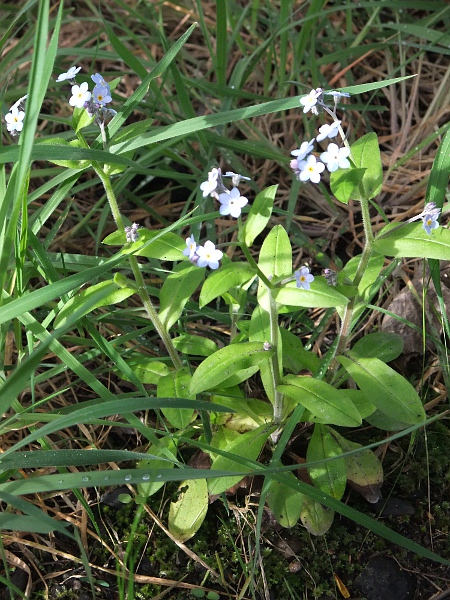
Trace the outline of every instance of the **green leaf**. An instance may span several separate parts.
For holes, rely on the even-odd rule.
[[[142,227],[139,231],[139,240],[133,243],[126,243],[125,233],[118,231],[114,232],[106,237],[102,243],[109,245],[126,245],[122,252],[128,254],[132,253],[138,256],[144,256],[148,258],[154,258],[162,260],[175,261],[184,259],[182,252],[185,247],[185,242],[177,235],[170,232],[164,233],[156,231],[150,231]]]
[[[365,270],[358,287],[359,292],[362,293],[364,289],[373,284],[378,277],[384,265],[385,260],[383,255],[376,254],[372,254],[365,269]],[[343,269],[339,274],[339,281],[342,274],[347,277],[352,281],[354,280],[361,258],[361,254],[352,258],[348,261]]]
[[[342,306],[346,305],[350,301],[347,297],[337,291],[331,286],[330,287],[322,277],[318,277],[312,282],[310,290],[297,288],[295,282],[290,282],[286,284],[281,288],[277,288],[272,291],[273,297],[278,304],[284,306],[318,308],[324,308]]]
[[[341,203],[348,204],[349,200],[355,197],[359,186],[363,180],[364,174],[366,169],[351,167],[347,169],[339,169],[336,171],[331,173],[330,178],[330,184],[331,190],[334,195]]]
[[[188,399],[193,398],[189,391],[189,387],[191,380],[191,376],[187,368],[183,368],[172,372],[167,375],[160,378],[158,382],[157,391],[157,395],[162,398],[164,397],[171,398],[183,398]],[[162,408],[161,411],[172,426],[179,430],[185,429],[191,421],[194,411],[193,409],[171,408]]]
[[[314,422],[354,427],[362,423],[361,417],[350,397],[345,394],[345,390],[337,390],[332,386],[320,380],[308,377],[300,376],[288,375],[282,379],[284,383],[276,387],[279,391],[293,399],[307,408],[313,415],[311,419]]]
[[[177,448],[173,440],[170,436],[160,438],[157,445],[153,444],[149,447],[147,453],[153,457],[139,461],[138,468],[152,471],[156,474],[159,469],[169,469],[175,466],[177,452]],[[149,483],[139,483],[137,487],[138,493],[141,497],[146,498],[154,494],[164,485],[164,481],[158,481],[155,476],[152,477],[147,471],[141,478]]]
[[[200,268],[195,265],[183,262],[176,266],[173,273],[169,274],[160,291],[160,308],[159,317],[168,332],[173,325],[174,325],[181,315],[186,304],[194,292],[204,279],[205,274],[205,270]]]
[[[151,384],[156,385],[161,377],[168,375],[170,371],[167,365],[160,361],[153,359],[141,354],[133,354],[130,358],[126,357],[123,359],[142,384]],[[118,368],[116,371],[120,377],[126,381],[130,379]]]
[[[220,443],[219,449],[225,451],[231,455],[234,454],[240,457],[252,460],[256,460],[268,438],[275,428],[264,425],[252,431],[236,436],[230,443],[223,446]],[[243,478],[240,476],[231,476],[229,477],[213,478],[208,480],[208,488],[210,494],[220,494],[236,484]],[[235,462],[231,456],[218,455],[212,462],[211,469],[225,471],[235,471],[238,469],[244,472],[251,470]]]
[[[442,260],[450,260],[450,230],[442,227],[433,230],[431,234],[427,234],[420,223],[411,223],[400,227],[394,224],[389,225],[383,229],[375,240],[373,246],[376,251],[381,254],[398,258],[428,258]],[[392,228],[392,232],[388,231]]]
[[[200,309],[216,298],[226,293],[232,288],[240,286],[246,283],[253,278],[256,274],[255,270],[246,263],[235,262],[229,266],[223,267],[209,275],[202,287],[199,300]]]
[[[293,527],[299,521],[303,500],[303,494],[275,480],[271,480],[269,484],[269,489],[267,497],[267,503],[277,522],[285,528]],[[296,478],[289,472],[288,477]]]
[[[49,161],[59,166],[66,167],[72,169],[81,170],[85,169],[91,165],[90,161],[86,160],[67,160],[49,159]],[[80,148],[84,147],[80,140],[73,140],[69,142],[67,140],[60,138],[48,138],[44,140],[39,140],[39,145],[44,145],[49,144],[53,146],[58,145],[67,147],[72,148]]]
[[[395,421],[400,421],[410,424],[416,424],[425,420],[426,416],[420,398],[414,388],[407,380],[378,358],[363,358],[353,359],[340,356],[336,359],[341,363],[363,392],[368,400],[380,410]]]
[[[72,126],[76,133],[77,133],[82,129],[88,126],[93,123],[94,117],[89,115],[87,111],[83,108],[74,108],[72,119]]]
[[[171,534],[180,542],[184,542],[193,537],[204,521],[208,508],[208,489],[206,479],[198,479],[196,480],[188,480],[181,483],[178,489],[178,501],[170,503],[168,522],[168,527]]]
[[[336,458],[342,455],[342,450],[330,433],[327,427],[323,425],[316,424],[307,449],[307,462],[316,462],[322,464],[317,464],[308,468],[309,475],[316,486],[329,495],[340,500],[344,494],[346,486],[347,476],[346,464],[344,458]]]
[[[271,278],[286,277],[292,275],[292,250],[290,241],[286,230],[280,225],[276,225],[271,230],[263,242],[259,256],[258,266],[267,278]]]
[[[261,191],[254,200],[245,222],[242,236],[245,244],[249,247],[252,245],[255,239],[265,228],[272,214],[273,207],[275,196],[277,191],[278,185],[273,185]]]
[[[370,502],[377,502],[381,496],[380,492],[380,488],[383,482],[383,469],[381,463],[372,450],[363,448],[360,444],[349,441],[338,433],[333,428],[328,428],[330,434],[345,454],[361,448],[361,451],[344,457],[347,479],[355,489],[356,489]]]
[[[55,318],[54,327],[63,327],[68,318],[74,311],[82,309],[85,304],[87,310],[83,313],[86,314],[99,307],[112,305],[121,302],[135,293],[134,289],[126,287],[119,287],[114,281],[110,280],[99,283],[79,292],[64,304],[64,306]],[[103,290],[104,294],[101,299],[93,305],[88,302],[99,290]],[[80,312],[80,317],[83,315]]]
[[[197,356],[202,356],[207,357],[217,351],[217,344],[211,339],[191,334],[184,334],[172,339],[173,344],[178,351],[182,353]]]
[[[396,359],[401,353],[403,349],[403,339],[401,335],[395,333],[385,332],[376,332],[364,336],[356,342],[348,353],[350,357],[354,359],[363,358],[378,358],[384,362],[389,362]]]
[[[334,519],[334,511],[327,509],[321,504],[305,495],[304,498],[300,518],[305,528],[313,535],[318,536],[322,536],[328,531],[332,524]]]
[[[358,94],[375,90],[376,89],[380,89],[386,87],[395,83],[403,81],[418,75],[414,74],[412,75],[404,76],[390,79],[382,81],[373,82],[340,88],[339,87],[339,91],[346,92],[352,94]]]
[[[364,199],[368,200],[377,196],[381,191],[383,180],[382,164],[377,135],[373,131],[360,138],[351,145],[351,156],[357,168],[365,170],[360,186],[353,191],[351,195],[351,199],[358,200]]]
[[[193,376],[190,388],[191,394],[195,395],[209,389],[219,386],[237,371],[250,368],[258,365],[272,356],[274,352],[273,350],[265,350],[262,342],[245,342],[238,344],[234,344],[224,347],[205,359],[198,367]]]
[[[280,330],[282,342],[283,354],[283,366],[294,373],[298,373],[301,369],[306,368],[314,373],[318,368],[319,369],[321,361],[317,355],[304,349],[301,339],[299,337],[283,327],[281,327]]]

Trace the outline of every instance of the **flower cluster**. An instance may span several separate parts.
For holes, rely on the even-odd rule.
[[[24,103],[27,98],[27,94],[15,102],[11,107],[9,112],[5,116],[5,120],[8,131],[13,135],[15,135],[21,131],[22,131],[25,114],[24,110],[22,110]]]
[[[125,227],[126,241],[129,242],[135,242],[139,240],[139,234],[138,229],[141,227],[136,223],[132,223],[132,225],[130,226]]]
[[[318,108],[325,109],[333,115],[334,119],[332,124],[324,124],[319,129],[319,133],[316,138],[309,141],[302,142],[299,149],[292,151],[291,155],[296,157],[289,163],[297,179],[303,182],[310,181],[314,183],[319,183],[322,174],[326,167],[330,173],[335,171],[340,168],[345,169],[350,167],[350,162],[348,159],[351,150],[347,147],[340,147],[334,143],[329,143],[326,151],[321,153],[318,160],[312,153],[314,146],[314,142],[322,142],[326,139],[332,139],[336,137],[339,132],[341,121],[336,118],[334,114],[325,105],[323,99],[324,94],[329,94],[333,96],[336,108],[337,103],[341,97],[348,97],[349,94],[335,91],[329,92],[324,92],[321,87],[313,90],[307,95],[300,98],[300,103],[303,107],[303,112],[306,113],[310,111],[317,115],[319,111]]]
[[[90,77],[95,85],[92,91],[89,91],[89,85],[86,81],[79,85],[75,84],[75,77],[82,67],[70,67],[68,72],[59,75],[56,81],[60,82],[68,80],[72,85],[71,91],[72,95],[69,100],[70,106],[77,108],[85,108],[90,117],[94,117],[97,124],[102,126],[106,118],[116,115],[116,111],[105,107],[112,101],[110,86],[98,72]]]
[[[187,256],[192,263],[200,267],[204,267],[209,266],[213,271],[219,267],[219,262],[223,256],[223,252],[215,248],[214,243],[209,240],[205,242],[203,246],[199,245],[195,242],[194,236],[191,235],[190,237],[186,239],[186,247],[182,254]]]
[[[241,180],[249,180],[250,178],[231,172],[226,172],[223,176],[220,168],[213,168],[208,174],[208,179],[199,186],[204,198],[210,195],[216,198],[220,204],[220,214],[224,216],[230,215],[231,217],[238,218],[241,214],[242,208],[248,204],[248,199],[241,195],[237,187]],[[233,188],[230,190],[224,185],[222,177],[231,177]]]

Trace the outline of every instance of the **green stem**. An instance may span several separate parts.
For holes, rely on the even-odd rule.
[[[278,318],[276,303],[273,298],[271,288],[266,288],[270,299],[270,309],[269,313],[270,321],[270,342],[274,350],[274,354],[270,359],[270,364],[273,386],[274,395],[273,416],[273,423],[277,425],[281,424],[284,406],[283,401],[284,395],[279,392],[277,388],[281,384],[280,369],[278,358],[279,335]]]
[[[361,281],[369,262],[372,252],[372,248],[374,239],[371,227],[369,208],[369,200],[364,198],[360,200],[361,206],[362,216],[365,235],[365,243],[361,258],[352,284],[357,288]],[[349,302],[345,307],[340,330],[338,337],[338,342],[335,348],[334,356],[342,354],[346,350],[351,332],[352,326],[352,320],[355,307],[360,300],[358,292]],[[333,380],[339,365],[333,356],[330,373]],[[359,190],[362,194],[362,189]]]
[[[128,255],[128,260],[137,285],[137,292],[141,299],[148,316],[161,339],[176,369],[181,369],[183,365],[179,356],[168,333],[160,320],[156,310],[150,298],[137,260],[134,255]],[[123,221],[109,176],[104,173],[100,166],[93,164],[94,169],[102,182],[111,210],[114,220],[119,231],[124,232],[125,229]]]

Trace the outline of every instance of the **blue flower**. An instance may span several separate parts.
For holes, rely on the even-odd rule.
[[[310,290],[310,283],[314,280],[314,276],[310,272],[308,267],[304,266],[294,273],[296,281],[296,287],[301,288],[305,290]]]
[[[439,226],[438,217],[439,219],[439,212],[431,212],[423,215],[422,219],[423,221],[423,228],[426,232],[426,233],[430,235],[432,230],[438,228]]]

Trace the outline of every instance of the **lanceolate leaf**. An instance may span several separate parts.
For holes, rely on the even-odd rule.
[[[243,235],[245,244],[250,247],[253,243],[255,239],[265,228],[272,214],[274,200],[278,186],[278,184],[267,188],[260,192],[253,201],[243,229]]]
[[[344,426],[356,426],[361,424],[362,420],[359,412],[352,401],[350,397],[346,397],[345,390],[337,390],[332,386],[323,381],[309,377],[289,375],[283,378],[283,384],[276,387],[279,391],[293,399],[307,408],[312,414],[311,420],[320,423],[327,423]]]
[[[267,503],[277,522],[284,527],[288,528],[292,527],[297,523],[301,513],[303,498],[303,494],[292,489],[277,481],[272,480],[269,485],[269,491],[267,497]],[[288,477],[294,478],[293,474],[287,474]]]
[[[184,307],[191,296],[203,280],[205,275],[205,270],[191,264],[182,263],[175,268],[175,272],[171,273],[167,278],[160,291],[160,307],[159,318],[168,331],[174,325],[183,312]]]
[[[263,361],[271,357],[274,351],[270,349],[265,350],[262,342],[245,342],[240,344],[233,344],[219,350],[204,360],[199,366],[195,372],[192,379],[190,389],[192,394],[197,394],[211,388],[220,386],[224,381],[232,376],[235,372],[259,365]]]
[[[349,299],[345,296],[337,291],[332,287],[327,285],[323,278],[318,278],[312,282],[310,290],[300,289],[295,286],[295,282],[291,282],[278,289],[273,290],[273,296],[276,302],[285,306],[295,306],[317,308],[324,308],[340,306],[344,306],[348,303]]]
[[[196,480],[188,480],[181,483],[179,489],[179,496],[177,501],[171,503],[169,511],[169,530],[177,540],[184,542],[194,536],[203,522],[208,509],[208,494],[207,483],[205,479],[198,479]]]
[[[252,460],[256,460],[263,447],[274,428],[265,425],[251,431],[237,436],[228,444],[224,447],[220,446],[220,449],[232,454]],[[210,494],[219,494],[225,491],[240,481],[243,477],[229,476],[231,477],[215,478],[208,480],[208,487]],[[210,469],[225,471],[235,471],[239,466],[231,457],[219,455],[213,461]],[[244,468],[244,471],[250,469]]]
[[[316,424],[308,446],[307,455],[307,461],[320,463],[308,468],[309,474],[315,485],[325,492],[329,495],[337,499],[341,499],[345,490],[347,478],[347,471],[345,462],[343,458],[336,458],[342,454],[342,450],[325,425]]]
[[[203,286],[200,294],[199,305],[201,308],[219,296],[225,293],[232,288],[239,286],[247,282],[255,276],[255,270],[246,263],[239,263],[237,262],[227,267],[224,267],[208,276]]]
[[[395,421],[399,421],[409,424],[416,424],[425,420],[426,416],[420,399],[414,388],[407,380],[378,358],[363,358],[353,359],[340,356],[336,359],[341,363],[363,392],[368,400],[380,410]]]
[[[358,169],[365,169],[360,185],[354,188],[350,196],[352,199],[359,200],[363,198],[367,200],[376,197],[381,190],[383,179],[382,165],[377,135],[373,132],[364,135],[351,145],[351,156]]]
[[[390,225],[383,229],[374,242],[374,249],[381,254],[398,258],[408,257],[421,258],[426,258],[442,260],[450,260],[450,230],[440,227],[427,234],[420,223],[411,223],[400,227],[397,225]],[[391,233],[388,231],[392,229]]]

